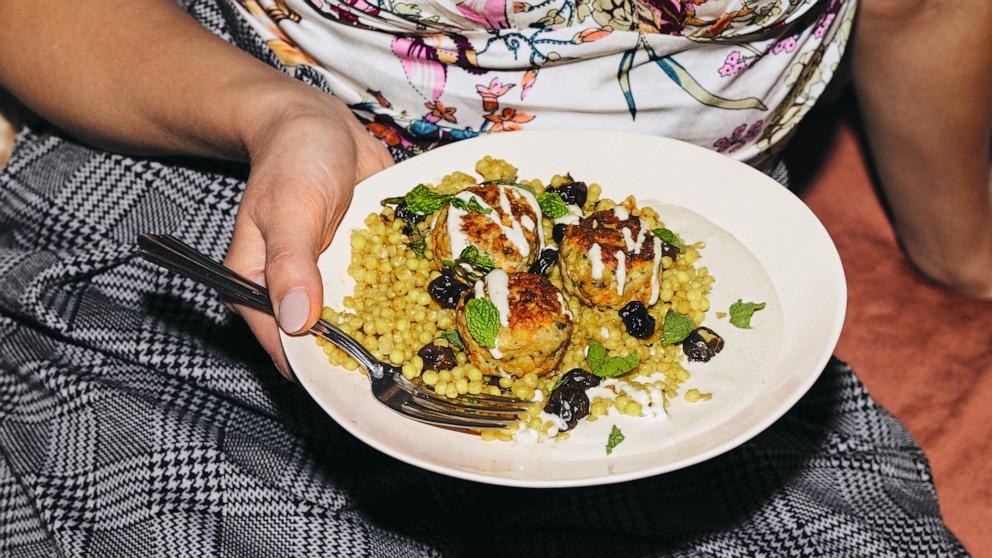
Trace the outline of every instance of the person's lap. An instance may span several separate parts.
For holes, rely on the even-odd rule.
[[[834,360],[808,395],[768,431],[726,455],[679,472],[625,484],[594,488],[542,491],[499,488],[445,478],[390,459],[361,444],[337,426],[298,387],[281,380],[248,332],[207,288],[163,272],[137,258],[133,239],[140,231],[172,232],[218,259],[225,252],[242,187],[242,169],[179,161],[139,160],[93,151],[43,131],[23,133],[11,162],[0,177],[0,371],[0,549],[12,555],[52,554],[56,545],[62,555],[185,555],[488,555],[750,555],[813,551],[815,555],[965,554],[941,520],[926,458],[902,426],[873,401],[848,367]]]

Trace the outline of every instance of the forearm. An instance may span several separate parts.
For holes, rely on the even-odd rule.
[[[992,37],[984,26],[992,17],[992,3],[982,0],[947,2],[921,0],[901,2],[865,0],[858,24],[853,59],[855,81],[869,143],[881,183],[890,206],[899,237],[916,266],[932,277],[975,296],[992,296],[992,198],[990,194],[989,151],[992,134]]]
[[[261,125],[259,115],[283,104],[271,102],[277,96],[287,102],[312,97],[315,92],[210,34],[169,0],[92,0],[88,2],[66,2],[59,0],[7,0],[0,3],[0,17],[4,30],[0,35],[0,83],[34,111],[83,140],[108,149],[141,154],[180,154],[244,160],[246,138],[252,127]]]

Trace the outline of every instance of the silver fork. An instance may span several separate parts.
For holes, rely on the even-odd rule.
[[[462,431],[475,432],[480,430],[501,428],[515,422],[531,403],[520,399],[486,394],[473,395],[465,394],[453,399],[437,395],[420,384],[412,382],[402,375],[401,368],[375,358],[367,349],[333,324],[321,319],[309,331],[341,348],[367,371],[375,398],[399,414],[426,424]],[[141,254],[145,259],[211,287],[224,297],[253,308],[272,314],[273,310],[267,290],[208,257],[171,235],[143,234],[137,239]]]

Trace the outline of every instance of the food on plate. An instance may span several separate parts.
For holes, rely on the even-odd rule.
[[[641,219],[622,206],[617,206],[612,209],[593,213],[572,224],[566,226],[561,244],[559,261],[565,291],[589,306],[619,309],[634,300],[650,306],[657,302],[660,288],[662,241],[651,233]]]
[[[468,291],[456,308],[456,323],[458,334],[463,341],[470,362],[485,374],[497,375],[501,372],[520,377],[530,373],[542,376],[555,369],[562,359],[572,331],[572,316],[560,291],[541,275],[526,272],[507,273],[501,269],[496,269],[474,283],[472,290]],[[479,329],[489,330],[480,333]]]
[[[525,271],[538,256],[543,242],[543,229],[540,225],[540,210],[536,198],[528,191],[508,185],[490,184],[468,187],[452,196],[449,203],[439,211],[432,228],[433,256],[440,265],[446,260],[453,260],[469,246],[474,246],[479,252],[490,256],[495,267],[506,272]]]
[[[402,367],[405,377],[437,395],[454,399],[482,394],[511,396],[535,402],[515,425],[499,431],[482,431],[483,440],[525,441],[566,440],[570,431],[607,416],[662,418],[691,376],[682,363],[688,358],[702,362],[718,357],[724,339],[702,325],[710,306],[708,296],[714,280],[700,261],[701,242],[688,242],[666,226],[655,209],[640,206],[631,195],[619,201],[603,198],[600,185],[579,181],[564,173],[548,181],[518,178],[516,169],[506,161],[485,157],[474,168],[481,178],[460,172],[449,174],[436,184],[417,184],[403,196],[384,199],[382,211],[368,215],[361,229],[351,231],[351,261],[347,271],[355,281],[354,292],[342,299],[343,311],[325,308],[322,317],[336,324],[380,358]],[[332,364],[355,370],[357,363],[333,345],[317,339]],[[696,389],[692,398],[705,400]]]

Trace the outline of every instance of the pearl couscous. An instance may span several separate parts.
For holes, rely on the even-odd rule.
[[[567,174],[553,176],[548,183],[517,178],[517,169],[505,161],[485,157],[474,166],[482,181],[458,171],[418,191],[422,198],[389,198],[380,212],[368,214],[361,229],[350,231],[351,260],[346,272],[355,280],[354,292],[342,300],[344,312],[325,307],[321,316],[340,327],[378,357],[401,367],[404,376],[449,399],[476,394],[509,395],[535,403],[516,424],[503,430],[481,432],[483,439],[508,441],[522,434],[564,440],[574,425],[553,412],[556,388],[577,378],[564,373],[578,368],[587,376],[595,364],[603,362],[595,387],[584,389],[584,420],[595,421],[612,414],[642,416],[663,414],[691,375],[683,366],[682,339],[672,342],[669,330],[682,325],[681,338],[700,327],[710,304],[707,298],[714,280],[700,261],[703,243],[685,243],[667,229],[655,209],[638,206],[632,196],[618,202],[601,197],[600,185],[579,183]],[[500,317],[486,333],[472,327],[471,300],[480,299]],[[359,365],[335,346],[317,339],[331,364],[353,370]],[[692,388],[683,394],[688,401],[703,401],[710,396]],[[514,347],[528,344],[541,358]],[[522,280],[526,270],[544,277]],[[528,314],[525,305],[544,305]]]

